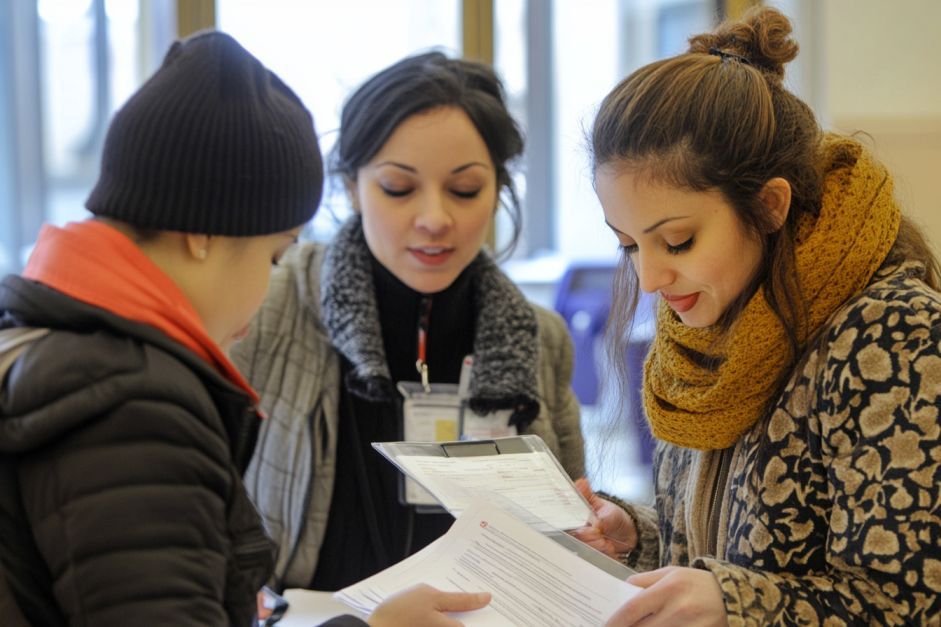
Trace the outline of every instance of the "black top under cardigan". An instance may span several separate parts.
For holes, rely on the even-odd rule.
[[[397,441],[402,439],[401,398],[391,402],[371,402],[352,394],[345,386],[341,392],[335,485],[324,540],[310,587],[321,590],[336,590],[366,578],[423,548],[446,532],[454,518],[448,513],[417,513],[399,502],[400,472],[370,446],[373,441]],[[432,295],[426,357],[431,383],[457,383],[464,355],[472,354],[477,310],[469,267],[446,290]],[[404,284],[372,257],[372,272],[385,352],[393,381],[420,381],[416,367],[418,323],[423,295]],[[343,382],[351,366],[343,359]]]

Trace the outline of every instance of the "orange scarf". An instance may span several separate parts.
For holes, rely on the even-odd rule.
[[[101,222],[90,220],[70,223],[62,228],[44,225],[23,274],[25,278],[42,283],[79,301],[98,307],[121,317],[155,327],[214,367],[224,377],[247,394],[257,406],[259,397],[215,342],[209,337],[199,316],[182,290],[127,237],[117,230]]]

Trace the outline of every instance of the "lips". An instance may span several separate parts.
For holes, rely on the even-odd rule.
[[[660,294],[671,308],[678,313],[683,313],[691,309],[698,302],[699,292],[685,295],[674,295]]]
[[[409,253],[420,262],[425,265],[434,266],[438,266],[443,264],[451,257],[454,252],[454,248],[442,247],[432,247],[414,247],[408,249]]]

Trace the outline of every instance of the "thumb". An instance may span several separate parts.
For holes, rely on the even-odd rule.
[[[576,488],[581,494],[583,496],[588,499],[593,495],[593,491],[590,484],[589,480],[585,477],[580,477],[573,482]]]
[[[672,569],[671,567],[667,567],[651,571],[640,573],[630,576],[627,580],[628,583],[642,588],[646,588],[651,586],[670,573]]]
[[[491,599],[490,593],[440,592],[435,601],[435,606],[436,610],[444,612],[456,612],[469,611],[479,609],[487,605]]]
[[[599,500],[599,498],[593,491],[587,478],[582,477],[573,482],[576,488],[586,501],[591,505],[593,509],[597,509],[596,504]]]

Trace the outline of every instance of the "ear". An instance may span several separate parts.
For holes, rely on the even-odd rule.
[[[184,241],[185,249],[193,259],[200,261],[204,261],[208,256],[211,237],[204,234],[192,234],[188,233],[184,235]]]
[[[769,232],[776,232],[784,225],[788,216],[791,202],[791,186],[785,178],[775,177],[765,183],[757,196],[767,210],[772,226]]]

